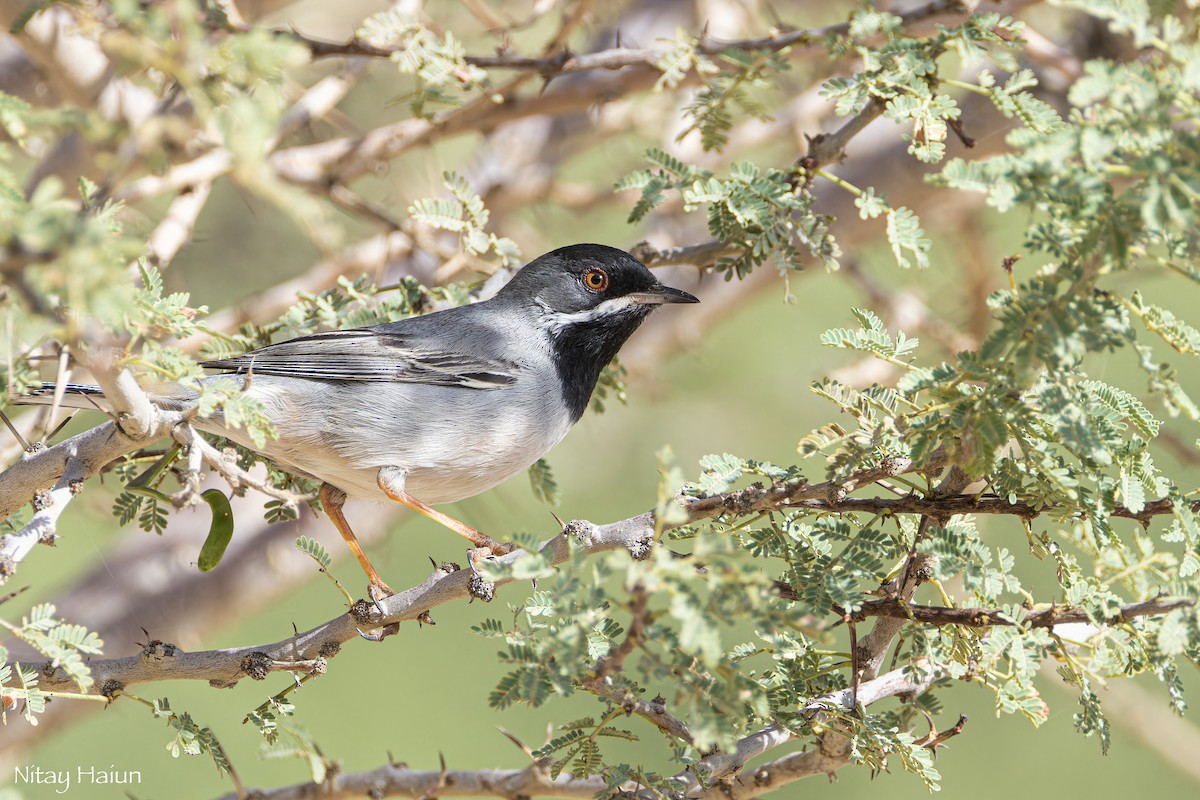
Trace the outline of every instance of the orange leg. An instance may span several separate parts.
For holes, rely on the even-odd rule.
[[[503,555],[511,552],[516,548],[512,544],[498,542],[485,534],[429,506],[393,485],[386,474],[385,470],[381,470],[377,480],[380,489],[391,499],[401,503],[468,539],[477,548],[490,550],[493,555]]]
[[[324,510],[343,537],[369,579],[371,598],[377,603],[382,598],[396,594],[381,578],[359,543],[343,514],[342,509],[346,499],[344,492],[325,482],[319,490],[319,500]]]

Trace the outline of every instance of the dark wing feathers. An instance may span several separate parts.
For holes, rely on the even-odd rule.
[[[512,361],[421,347],[417,338],[365,329],[319,333],[268,346],[240,356],[203,362],[204,367],[237,372],[332,381],[362,381],[414,383],[481,389],[490,389],[513,384],[518,365]]]

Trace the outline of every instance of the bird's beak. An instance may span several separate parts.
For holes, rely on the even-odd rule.
[[[661,284],[657,284],[644,291],[631,293],[626,296],[629,301],[640,304],[649,305],[655,305],[671,303],[699,303],[699,299],[687,292]]]

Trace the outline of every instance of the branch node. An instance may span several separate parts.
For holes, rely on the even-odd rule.
[[[904,464],[893,454],[888,453],[884,456],[880,463],[880,468],[890,477],[895,477],[901,474],[904,470]]]
[[[641,561],[647,559],[650,555],[652,551],[652,539],[649,537],[645,537],[629,542],[627,549],[631,557],[636,561]]]
[[[255,680],[265,680],[270,671],[273,660],[267,653],[260,651],[255,651],[242,659],[239,666],[242,673]]]
[[[329,659],[339,654],[342,644],[335,640],[329,640],[321,644],[317,654],[322,658]]]
[[[572,520],[563,527],[562,533],[566,538],[575,540],[586,547],[593,545],[595,535],[597,532],[597,526],[590,522],[585,520]]]
[[[104,681],[101,685],[99,689],[100,694],[105,697],[111,702],[115,700],[117,695],[126,687],[121,681],[111,678]]]
[[[51,491],[47,489],[39,489],[33,497],[31,503],[35,512],[45,510],[53,505],[53,497]]]
[[[490,602],[494,599],[496,588],[495,584],[488,581],[476,572],[472,572],[468,585],[468,593],[473,600],[478,599],[484,602]]]
[[[374,605],[363,599],[358,599],[349,610],[349,614],[358,624],[366,624],[370,622],[372,614],[374,610]]]
[[[910,575],[917,586],[928,582],[933,579],[933,571],[939,559],[937,555],[930,553],[915,553],[912,558]]]
[[[723,506],[730,512],[739,516],[748,515],[754,511],[755,505],[766,492],[761,482],[755,482],[749,486],[737,491],[729,493],[724,499]]]
[[[181,650],[174,644],[157,640],[151,640],[144,645],[141,654],[141,658],[146,661],[161,662],[167,659],[175,657]]]

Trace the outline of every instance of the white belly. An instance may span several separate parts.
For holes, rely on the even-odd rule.
[[[286,470],[332,484],[352,497],[386,500],[375,481],[381,467],[394,467],[406,472],[405,491],[428,504],[451,502],[476,495],[526,469],[561,441],[573,424],[552,384],[543,388],[522,380],[502,389],[479,390],[411,384],[327,384],[270,376],[257,376],[248,391],[263,402],[279,437],[256,448],[242,432],[225,428],[219,420],[197,420],[197,428],[227,437],[260,453]]]

